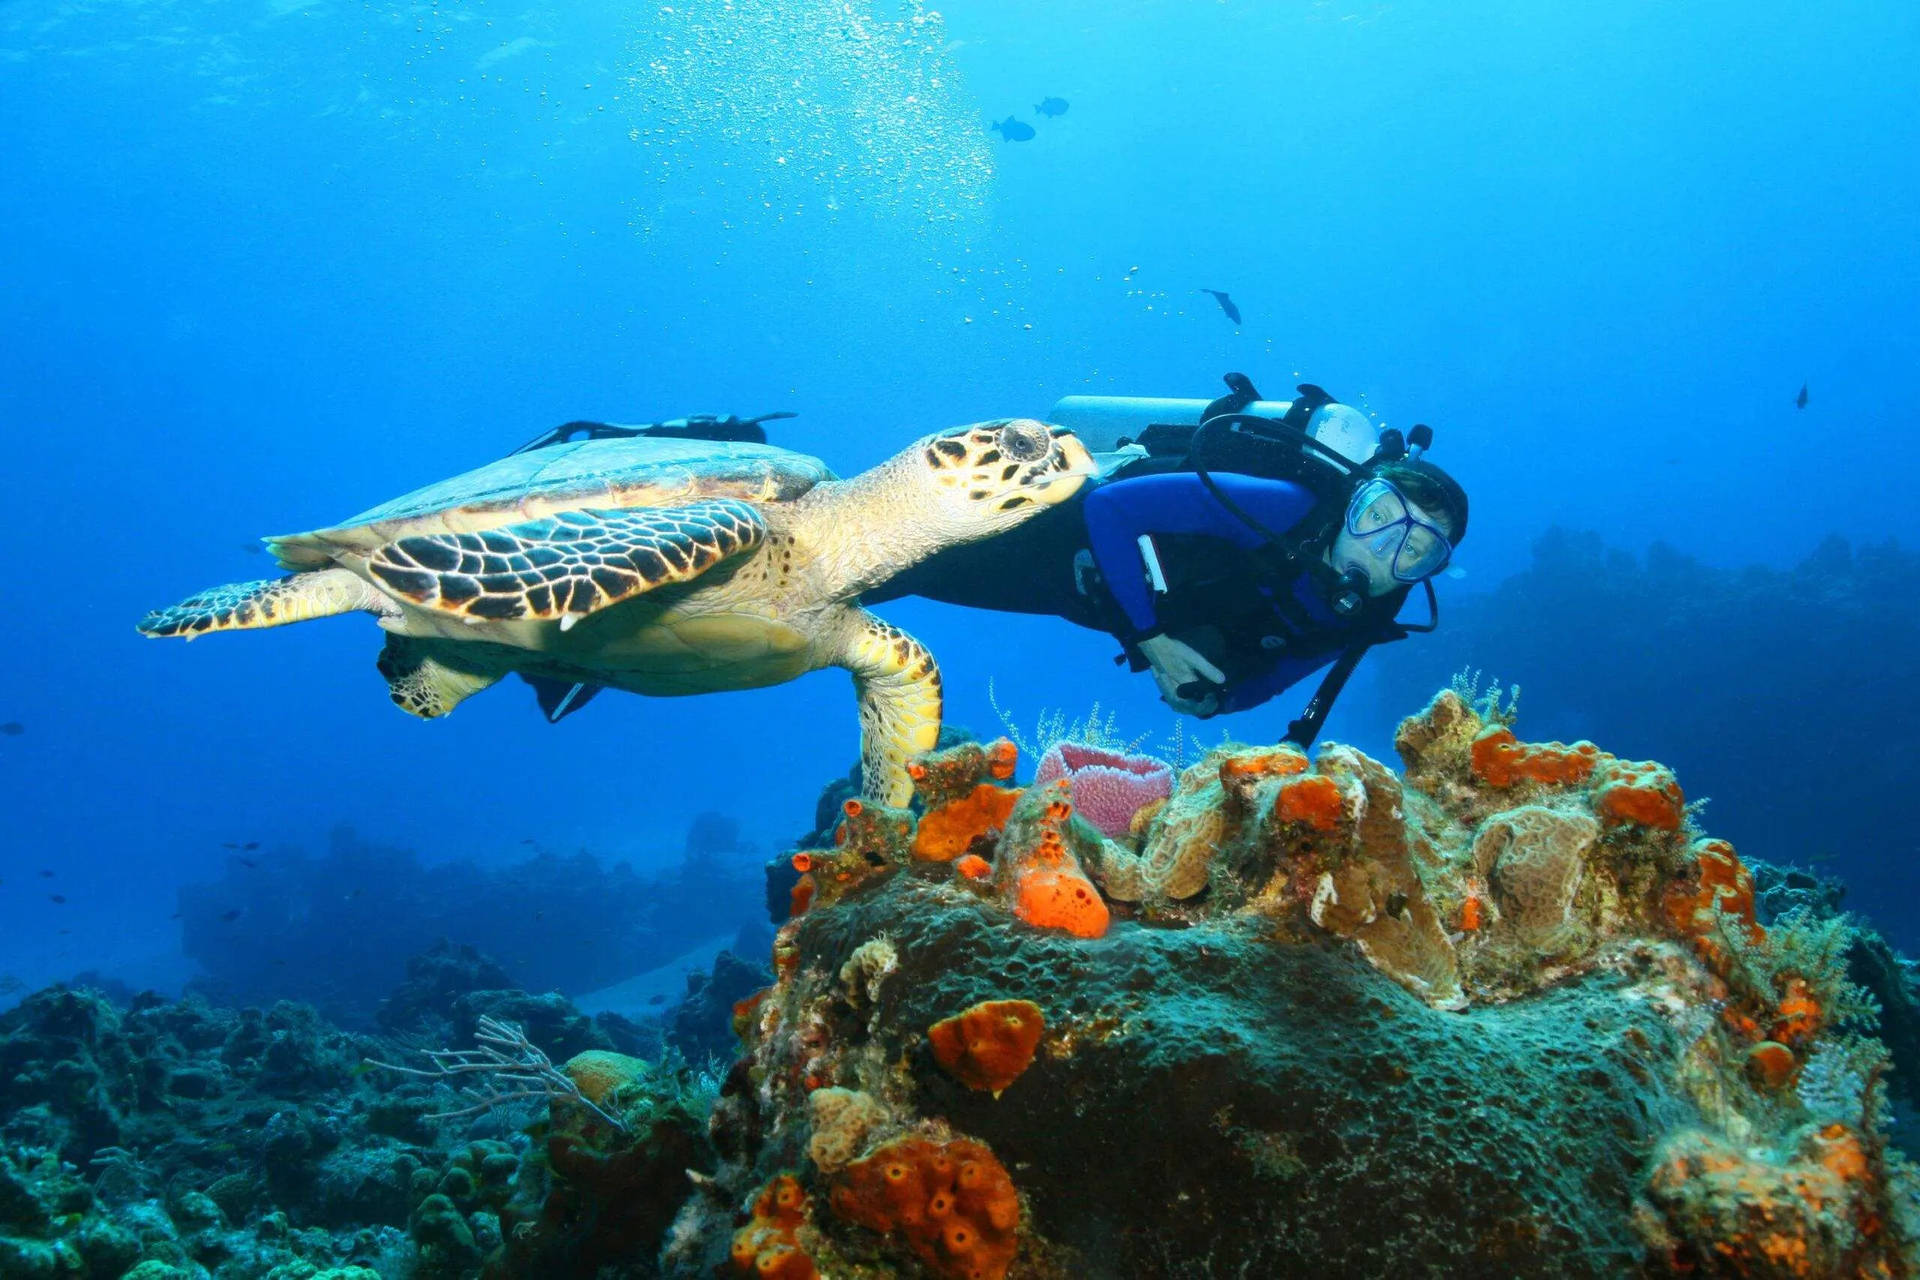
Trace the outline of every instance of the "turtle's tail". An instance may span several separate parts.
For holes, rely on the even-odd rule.
[[[201,592],[176,605],[148,613],[136,626],[141,633],[155,637],[180,636],[189,639],[215,631],[265,628],[353,611],[364,611],[382,615],[397,614],[397,606],[350,571],[336,567],[273,579],[226,585]]]

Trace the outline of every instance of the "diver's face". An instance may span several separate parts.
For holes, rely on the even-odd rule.
[[[1430,514],[1384,481],[1375,480],[1362,487],[1353,499],[1341,529],[1327,555],[1328,564],[1342,573],[1357,569],[1366,576],[1370,596],[1383,596],[1402,586],[1421,580],[1445,565],[1451,550],[1440,527]]]

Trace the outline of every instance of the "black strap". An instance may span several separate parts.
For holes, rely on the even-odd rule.
[[[579,439],[587,440],[650,437],[698,439],[726,442],[767,443],[767,435],[761,424],[770,421],[795,417],[793,411],[778,411],[749,418],[708,414],[690,415],[686,419],[631,426],[584,420],[573,421],[545,432],[512,451],[511,456]]]
[[[1306,749],[1314,742],[1334,704],[1359,662],[1374,642],[1368,641],[1349,646],[1329,669],[1299,718],[1291,721],[1282,740]]]

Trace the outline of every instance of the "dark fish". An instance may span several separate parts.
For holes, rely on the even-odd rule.
[[[247,542],[242,544],[242,549],[249,554],[261,554],[264,550],[264,545],[257,541]]]
[[[1237,325],[1241,324],[1242,320],[1241,312],[1226,292],[1202,288],[1201,292],[1209,294],[1215,298],[1223,312],[1231,322]]]
[[[239,843],[235,842],[223,842],[222,847],[229,850],[237,850],[241,847]]]
[[[257,868],[259,864],[256,860],[242,858],[238,860],[240,864],[248,868]]]
[[[55,874],[54,870],[42,868],[37,874],[42,878],[53,878]]]
[[[1796,396],[1795,403],[1797,409],[1804,409],[1808,403],[1809,395],[1808,385],[1804,383]]]
[[[1056,118],[1066,113],[1070,107],[1068,101],[1058,97],[1050,97],[1043,98],[1041,103],[1036,105],[1034,109],[1037,113],[1052,118]]]
[[[654,994],[648,998],[646,1003],[650,1005],[656,1005],[663,1004],[667,997],[663,994]]]
[[[25,731],[24,725],[17,721],[0,722],[0,735],[9,736],[21,736]]]
[[[49,894],[49,901],[54,903],[64,905],[68,900],[64,895],[58,894]]]
[[[1033,127],[1012,117],[1008,117],[1006,121],[993,123],[989,128],[1000,133],[1004,142],[1022,142],[1032,140],[1036,135]]]
[[[219,918],[224,922],[230,923],[238,919],[243,912],[239,909],[230,909],[220,914]]]
[[[247,842],[241,847],[247,851],[252,851],[260,848],[260,841],[255,840]]]

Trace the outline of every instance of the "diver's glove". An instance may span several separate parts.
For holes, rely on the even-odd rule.
[[[1204,718],[1217,714],[1226,679],[1222,671],[1189,645],[1162,632],[1137,639],[1136,647],[1147,663],[1160,690],[1162,701],[1178,712]]]

